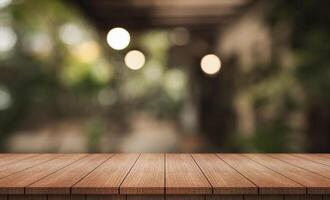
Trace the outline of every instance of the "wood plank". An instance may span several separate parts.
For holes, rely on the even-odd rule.
[[[165,166],[164,154],[141,154],[141,155],[125,179],[120,187],[120,193],[123,194],[164,194],[165,178],[165,169],[164,164]]]
[[[33,156],[37,156],[37,154],[0,154],[0,166],[6,165],[9,164],[20,161],[21,160],[29,158]]]
[[[0,178],[3,178],[13,174],[27,169],[31,167],[35,166],[52,159],[56,158],[59,155],[53,154],[39,154],[41,155],[34,156],[27,159],[24,159],[10,164],[1,166],[0,169]]]
[[[257,194],[258,192],[257,187],[251,182],[240,174],[234,169],[226,163],[220,159],[214,154],[192,154],[193,158],[197,163],[212,186],[213,190],[213,194]]]
[[[319,153],[316,155],[322,156],[328,158],[330,158],[330,153]]]
[[[291,155],[297,156],[303,158],[307,160],[311,160],[311,161],[315,162],[329,166],[330,166],[330,157],[328,157],[324,154],[293,154]]]
[[[28,194],[70,194],[70,190],[73,185],[86,176],[92,171],[112,156],[111,154],[91,154],[65,168],[54,173],[26,187],[25,192]]]
[[[295,166],[305,169],[323,176],[329,178],[330,178],[330,167],[325,165],[308,160],[288,154],[269,154],[275,158],[279,159],[288,163]]]
[[[166,194],[212,194],[212,188],[211,186],[193,159],[191,155],[187,154],[166,154]]]
[[[253,160],[260,164],[273,170],[305,186],[307,189],[308,194],[330,194],[330,179],[324,177],[319,175],[303,169],[292,165],[285,162],[269,156],[264,154],[244,154],[244,156],[248,157],[248,158]]]
[[[119,187],[137,159],[140,154],[116,154],[95,170],[86,177],[80,181],[72,187],[72,193],[75,194],[119,194]]]
[[[7,195],[0,195],[0,200],[7,200]]]
[[[303,186],[263,166],[241,155],[235,154],[217,154],[220,158],[226,162],[247,178],[258,186],[260,194],[305,194],[307,190]]]
[[[24,187],[31,184],[52,173],[88,155],[86,154],[67,154],[63,155],[59,154],[53,159],[48,161],[27,169],[16,173],[0,180],[0,194],[24,194]]]

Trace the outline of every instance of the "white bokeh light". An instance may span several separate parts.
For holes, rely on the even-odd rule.
[[[24,44],[24,48],[34,55],[37,56],[44,57],[49,55],[53,49],[53,42],[50,36],[45,32],[37,32],[26,39]]]
[[[0,9],[7,7],[8,5],[12,3],[12,0],[0,0]]]
[[[125,56],[125,63],[127,66],[129,68],[133,70],[137,70],[141,68],[142,68],[145,63],[145,57],[143,53],[137,50],[131,50],[133,51],[129,51]]]
[[[11,105],[11,96],[9,92],[4,88],[0,87],[0,111],[3,110],[4,110],[10,107]]]
[[[12,28],[7,26],[0,26],[0,53],[3,52],[7,52],[11,50],[15,45],[17,40],[17,38],[16,34]]]
[[[126,29],[118,27],[110,30],[107,35],[107,42],[109,45],[111,47],[116,50],[121,50],[127,47],[130,41],[130,35],[129,33]]]
[[[203,57],[201,61],[201,67],[204,73],[211,75],[215,74],[220,70],[221,66],[221,62],[218,56],[217,56],[213,54],[208,54]]]
[[[66,23],[60,27],[59,34],[59,36],[62,42],[69,45],[76,45],[82,42],[84,38],[84,30],[78,25],[74,23]]]

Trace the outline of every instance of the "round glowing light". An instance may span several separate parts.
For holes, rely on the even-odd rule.
[[[127,47],[130,41],[130,36],[129,32],[126,29],[118,27],[110,30],[107,35],[107,42],[110,46],[111,47],[116,50],[121,50]]]
[[[43,58],[41,57],[46,57],[50,54],[53,49],[53,42],[50,36],[45,32],[38,32],[34,34],[26,39],[23,44],[25,49],[35,56],[38,57]]]
[[[221,67],[221,62],[217,55],[212,54],[208,54],[203,57],[201,61],[201,67],[204,73],[211,75],[215,74],[219,71]]]
[[[10,107],[11,105],[11,96],[9,92],[4,88],[0,87],[0,111],[3,110],[4,110]]]
[[[0,9],[7,7],[8,5],[12,3],[12,0],[0,0]]]
[[[59,32],[59,36],[60,40],[66,44],[71,45],[77,45],[83,41],[85,36],[85,34],[83,28],[78,25],[74,23],[69,22],[61,26]]]
[[[17,39],[16,33],[14,31],[11,27],[4,26],[0,26],[0,53],[9,51],[15,46]]]
[[[91,63],[98,59],[98,58],[100,54],[100,48],[98,45],[98,43],[92,40],[88,41],[86,41],[78,45],[71,49],[72,54],[81,61],[85,63]]]
[[[143,53],[137,50],[131,50],[133,51],[129,51],[125,56],[125,63],[127,66],[129,68],[133,70],[137,70],[141,68],[142,68],[145,63],[145,57]]]

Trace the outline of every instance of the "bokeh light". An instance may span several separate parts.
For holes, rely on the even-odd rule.
[[[94,80],[95,80],[100,83],[105,83],[108,81],[109,81],[113,74],[112,68],[111,67],[107,61],[102,59],[103,60],[99,60],[96,64],[92,65],[91,70],[91,74]]]
[[[147,59],[150,61],[146,62],[143,72],[145,79],[149,82],[153,84],[153,83],[157,83],[161,80],[163,73],[163,69],[162,63],[158,60]]]
[[[133,70],[137,70],[141,68],[142,68],[145,63],[145,57],[143,53],[137,50],[131,50],[133,51],[129,51],[125,56],[125,63],[127,66],[129,68]]]
[[[101,51],[99,46],[98,43],[93,40],[88,40],[90,41],[86,41],[79,44],[70,49],[72,54],[79,60],[85,63],[90,63],[96,61],[100,55],[100,51]]]
[[[78,44],[82,42],[84,38],[84,33],[81,27],[76,24],[72,23],[66,23],[60,27],[59,33],[59,37],[63,43],[70,45],[74,45]]]
[[[175,100],[179,100],[182,99],[185,94],[186,83],[187,79],[186,75],[182,70],[178,69],[171,69],[166,72],[164,79],[164,83],[165,89],[168,94],[171,98]]]
[[[107,41],[110,46],[111,47],[116,50],[121,50],[127,47],[130,41],[130,36],[129,32],[126,29],[118,27],[110,30],[107,35]]]
[[[5,89],[6,88],[0,87],[0,111],[3,110],[8,109],[11,105],[11,97],[10,93]]]
[[[0,0],[0,9],[7,7],[8,5],[12,3],[12,0]]]
[[[7,52],[11,50],[15,45],[17,40],[17,38],[16,34],[12,28],[7,26],[0,26],[0,53],[3,52]]]
[[[25,49],[30,53],[38,57],[48,57],[53,49],[53,41],[51,37],[45,32],[38,32],[34,34],[33,34],[27,38],[26,39],[23,44]]]
[[[203,57],[201,61],[201,67],[204,73],[211,75],[215,74],[220,70],[221,66],[221,62],[218,56],[217,56],[213,54],[208,54]]]

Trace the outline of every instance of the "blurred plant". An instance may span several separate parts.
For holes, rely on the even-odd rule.
[[[276,1],[271,21],[275,25],[285,20],[291,24],[292,29],[290,37],[291,42],[290,45],[298,60],[295,69],[295,74],[304,90],[306,96],[305,109],[307,125],[306,127],[307,139],[309,142],[308,151],[328,152],[330,148],[330,105],[330,80],[330,63],[329,59],[330,51],[330,15],[328,9],[330,5],[330,1],[297,0],[292,1]]]
[[[167,30],[154,30],[137,33],[131,33],[136,39],[132,41],[132,47],[140,48],[147,55],[146,64],[141,70],[133,71],[124,66],[124,56],[126,49],[120,52],[112,50],[106,45],[105,38],[101,38],[98,32],[70,2],[61,0],[48,0],[8,1],[9,3],[0,7],[0,138],[0,148],[4,149],[8,135],[22,124],[27,124],[30,128],[47,122],[47,120],[80,117],[100,116],[99,120],[94,120],[87,129],[88,147],[89,151],[99,151],[98,147],[103,133],[102,119],[113,117],[117,124],[126,124],[131,114],[136,111],[145,110],[158,116],[167,117],[177,116],[183,100],[183,92],[186,86],[185,74],[176,66],[167,67],[169,43]]]
[[[267,11],[265,15],[252,15],[251,20],[259,23],[260,32],[268,33],[269,46],[263,46],[270,49],[271,55],[267,62],[258,62],[259,57],[255,57],[248,71],[243,71],[244,63],[240,62],[234,79],[236,88],[234,99],[234,106],[237,117],[237,132],[230,137],[227,148],[237,151],[278,152],[316,151],[327,152],[330,148],[330,92],[330,65],[329,59],[330,51],[330,15],[327,9],[330,5],[329,1],[297,0],[290,1],[280,0],[278,1],[260,1],[258,9],[263,8],[263,11]],[[255,38],[255,41],[265,45],[262,39]],[[247,24],[242,23],[242,29],[247,30]],[[251,52],[258,47],[251,47],[247,53]],[[246,18],[251,17],[247,14]]]
[[[100,146],[103,134],[105,130],[104,129],[104,125],[101,119],[94,119],[89,122],[86,129],[87,139],[87,148],[88,152],[99,152],[100,150]]]

